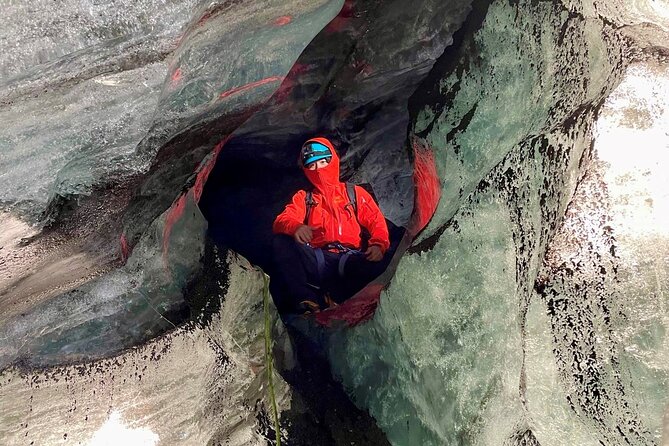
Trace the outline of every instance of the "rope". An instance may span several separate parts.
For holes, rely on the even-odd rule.
[[[263,294],[264,324],[265,352],[266,367],[268,378],[268,383],[270,403],[272,407],[274,425],[276,434],[276,445],[281,446],[281,435],[278,411],[276,401],[275,391],[273,379],[273,359],[272,350],[271,327],[271,320],[269,310],[269,277],[263,271],[263,283],[264,281]]]

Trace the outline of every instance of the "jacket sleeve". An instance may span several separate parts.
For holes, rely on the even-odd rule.
[[[275,219],[273,225],[273,232],[278,234],[281,233],[293,236],[297,228],[304,224],[304,220],[306,216],[306,193],[303,189],[293,195],[292,200],[285,208]]]
[[[384,254],[390,245],[388,228],[384,217],[381,211],[369,193],[361,187],[356,186],[356,192],[358,211],[358,220],[369,232],[371,236],[369,241],[369,245],[378,245]]]

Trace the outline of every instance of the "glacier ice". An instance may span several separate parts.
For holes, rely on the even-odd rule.
[[[0,33],[5,51],[0,57],[0,195],[1,209],[38,226],[20,241],[18,224],[2,237],[0,272],[8,272],[0,300],[10,316],[0,317],[2,413],[0,427],[3,438],[53,442],[64,438],[87,442],[112,414],[173,444],[229,443],[261,444],[274,435],[267,419],[259,305],[261,277],[246,261],[207,238],[218,228],[221,239],[256,263],[262,263],[261,228],[290,189],[298,186],[290,146],[315,128],[334,133],[344,152],[345,176],[372,185],[383,210],[399,228],[411,224],[416,199],[412,173],[416,146],[433,155],[442,197],[428,225],[400,257],[372,320],[351,328],[314,328],[334,375],[360,410],[369,412],[391,444],[500,444],[517,445],[608,444],[660,444],[667,401],[666,332],[666,180],[667,19],[661,2],[520,1],[418,2],[408,11],[403,2],[297,1],[285,2],[113,2],[66,2],[51,18],[18,3],[8,7],[13,22]],[[372,426],[328,417],[328,407],[354,409],[323,398],[319,413],[297,385],[304,358],[293,359],[290,339],[278,320],[275,326],[277,360],[290,383],[279,380],[284,439],[301,445],[298,430],[335,445],[353,438],[337,432],[340,427]],[[75,256],[102,261],[104,268],[55,286],[61,266],[76,265]],[[53,288],[30,292],[32,285],[54,283]],[[249,164],[259,167],[256,178],[244,172]],[[46,262],[49,252],[62,263]]]

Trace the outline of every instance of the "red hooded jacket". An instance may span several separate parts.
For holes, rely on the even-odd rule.
[[[327,166],[314,170],[304,169],[304,173],[315,188],[312,195],[313,200],[316,204],[312,207],[307,224],[313,229],[313,237],[310,244],[315,247],[322,247],[330,243],[338,242],[350,248],[359,249],[361,244],[360,233],[360,224],[366,228],[371,235],[369,245],[378,245],[384,254],[390,245],[388,230],[384,216],[368,192],[359,186],[355,186],[357,206],[357,220],[348,198],[346,184],[339,181],[340,166],[338,157],[331,142],[325,138],[320,137],[309,140],[326,145],[332,153],[332,159]],[[307,209],[306,202],[306,191],[300,190],[293,196],[292,200],[276,218],[273,225],[273,232],[293,236],[298,228],[304,224]]]

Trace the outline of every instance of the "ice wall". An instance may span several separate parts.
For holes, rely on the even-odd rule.
[[[384,211],[405,225],[410,211],[393,207],[394,198],[408,207],[413,196],[405,190],[414,147],[426,147],[434,153],[443,197],[429,225],[403,257],[372,321],[354,328],[324,331],[331,368],[359,409],[369,411],[392,444],[658,444],[666,398],[665,296],[667,267],[661,230],[641,239],[623,217],[631,197],[642,199],[638,210],[663,209],[663,195],[628,192],[610,195],[606,185],[627,182],[628,172],[611,176],[593,159],[592,130],[600,109],[632,58],[653,57],[666,67],[666,22],[661,3],[512,2],[447,3],[426,2],[411,12],[403,2],[278,2],[258,4],[252,1],[193,4],[116,3],[110,8],[68,3],[49,19],[22,5],[9,8],[16,24],[1,31],[10,51],[2,55],[0,174],[2,207],[33,222],[45,217],[63,231],[61,238],[86,239],[66,256],[120,248],[123,253],[102,272],[78,277],[76,283],[54,286],[60,269],[74,264],[56,250],[57,261],[21,272],[0,295],[4,314],[0,320],[0,362],[13,367],[1,374],[3,438],[88,441],[101,426],[130,424],[147,440],[189,445],[218,440],[241,444],[262,443],[273,435],[265,420],[262,366],[259,357],[259,277],[244,261],[217,262],[215,275],[204,266],[206,222],[196,205],[214,157],[237,128],[238,156],[250,141],[279,172],[294,156],[266,142],[285,142],[315,125],[335,132],[350,149],[347,176],[374,182]],[[340,427],[373,431],[365,422],[338,425],[335,408],[359,418],[357,411],[321,397],[306,403],[293,393],[280,399],[284,433],[293,442],[351,443]],[[52,248],[39,235],[4,248],[1,267],[20,257],[26,244],[38,261]],[[192,332],[172,325],[187,316],[185,295],[201,298],[205,317]],[[286,337],[279,337],[283,369],[299,374]],[[386,440],[375,433],[354,438],[364,445]],[[659,82],[654,96],[666,97],[666,83]],[[64,39],[51,37],[67,21]],[[232,284],[229,291],[218,289],[224,278]],[[633,174],[643,180],[648,165]],[[74,366],[52,367],[61,362],[80,362]],[[69,231],[84,224],[90,231]]]
[[[620,360],[628,357],[613,330],[620,322],[615,312],[628,305],[620,301],[636,294],[611,295],[619,277],[615,275],[616,262],[605,257],[614,244],[608,226],[600,225],[598,231],[573,233],[569,216],[562,226],[562,218],[591,157],[592,129],[599,107],[621,77],[626,63],[627,42],[591,3],[492,2],[483,20],[465,25],[462,46],[440,65],[444,71],[425,82],[412,98],[416,111],[411,132],[434,151],[443,186],[441,203],[429,227],[403,260],[372,321],[364,326],[332,336],[330,355],[334,369],[359,405],[368,407],[393,444],[656,444],[667,392],[664,372],[647,384],[657,391],[652,414],[647,410],[648,398],[632,377],[642,364]],[[566,256],[557,276],[546,272],[544,252],[552,253],[564,232],[570,233]],[[603,198],[588,187],[589,175],[582,179],[576,197],[587,196],[594,207]],[[597,214],[593,207],[579,211],[579,215]],[[664,356],[661,347],[651,355]]]
[[[664,169],[669,140],[665,130],[667,123],[666,93],[668,89],[666,64],[652,59],[633,64],[627,71],[622,83],[607,99],[597,123],[594,158],[567,211],[564,223],[551,243],[541,272],[540,303],[546,305],[553,333],[558,379],[570,391],[564,396],[574,411],[592,428],[600,433],[600,440],[606,443],[617,443],[647,429],[647,442],[666,444],[666,431],[662,432],[663,417],[668,403],[665,332],[666,328],[667,246],[666,231],[667,205]]]
[[[0,59],[0,114],[3,124],[0,134],[1,202],[4,208],[19,208],[34,221],[44,212],[50,199],[58,195],[86,195],[91,193],[91,188],[105,176],[125,174],[144,167],[134,154],[135,147],[150,126],[166,71],[165,59],[176,46],[177,40],[190,19],[197,2],[173,2],[153,1],[131,2],[117,1],[98,5],[74,1],[64,1],[55,6],[53,2],[15,3],[4,8],[0,39],[3,50]]]
[[[39,370],[5,370],[0,379],[0,436],[5,444],[56,444],[62,442],[75,442],[93,445],[123,442],[132,445],[164,444],[177,445],[227,444],[243,446],[267,444],[267,432],[272,429],[268,413],[269,407],[264,404],[266,379],[262,314],[254,306],[262,302],[262,286],[261,273],[251,267],[245,259],[233,255],[227,258],[218,257],[219,266],[226,263],[230,270],[230,280],[212,284],[211,291],[218,301],[224,300],[222,311],[210,320],[208,326],[184,326],[113,358]],[[280,408],[290,395],[288,386],[277,378],[275,389]]]
[[[64,201],[79,201],[93,193],[115,197],[114,190],[151,167],[158,169],[154,158],[166,142],[188,128],[226,113],[230,113],[229,133],[248,108],[259,105],[272,94],[305,46],[341,8],[342,1],[311,1],[269,2],[262,6],[250,1],[234,4],[210,2],[118,1],[102,5],[64,1],[53,14],[44,12],[54,6],[49,2],[8,6],[0,37],[4,49],[0,65],[0,115],[4,124],[0,133],[1,203],[4,209],[19,210],[33,222],[44,218],[47,211],[50,220],[56,220]],[[210,147],[206,147],[195,162],[181,159],[188,176]],[[163,209],[149,217],[143,229],[168,206],[163,203]],[[119,206],[128,206],[126,197]],[[223,129],[217,138],[225,137]]]
[[[152,5],[116,6],[123,11],[116,16],[113,9],[91,7],[82,12],[80,4],[65,4],[59,14],[71,19],[68,31],[73,37],[55,52],[48,50],[57,44],[35,41],[37,53],[52,54],[53,62],[36,65],[16,47],[14,59],[25,58],[22,70],[2,85],[8,99],[0,109],[5,118],[0,181],[3,209],[17,213],[30,223],[51,225],[31,238],[13,240],[3,253],[2,302],[7,308],[0,329],[8,340],[0,355],[3,366],[22,357],[53,356],[45,363],[109,354],[147,340],[173,326],[166,319],[182,322],[187,312],[183,289],[199,270],[206,224],[193,201],[179,208],[188,217],[181,220],[166,211],[192,179],[200,162],[214,147],[270,97],[306,45],[341,10],[341,1],[295,1],[258,4],[253,2],[187,5],[160,8],[159,24],[148,18]],[[27,35],[52,33],[60,21],[42,21],[38,10],[17,6],[14,13],[24,21],[35,20],[43,25],[14,25]],[[164,47],[159,57],[143,57],[131,43],[141,38],[149,48]],[[90,30],[100,27],[106,31],[99,35]],[[14,37],[7,28],[6,41]],[[35,258],[23,263],[21,256]],[[107,35],[117,26],[116,36]],[[57,251],[55,259],[46,254]]]

